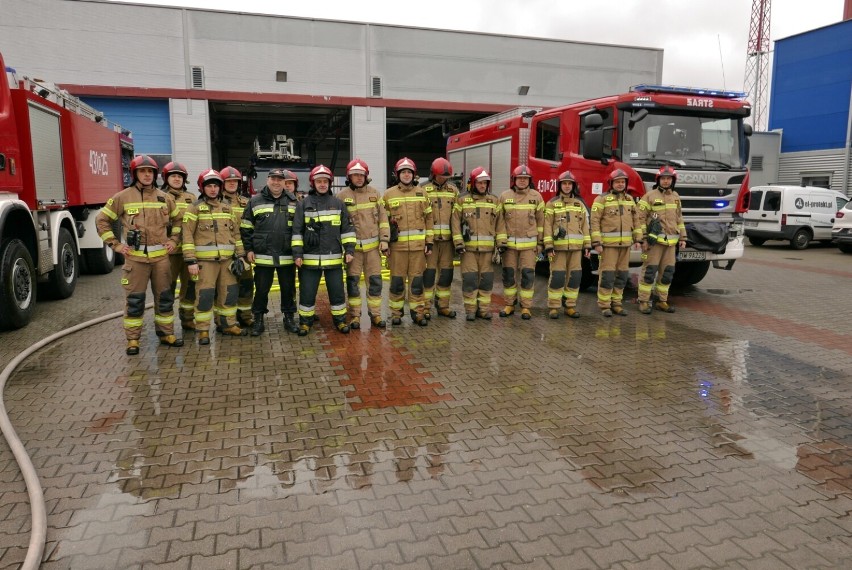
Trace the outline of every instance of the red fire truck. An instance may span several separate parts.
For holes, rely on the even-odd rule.
[[[0,328],[21,328],[31,320],[37,295],[65,299],[74,293],[82,260],[90,273],[106,273],[114,269],[115,253],[100,240],[94,223],[97,210],[122,186],[125,170],[133,151],[130,133],[108,122],[101,113],[53,85],[37,79],[18,79],[13,69],[7,68],[0,54],[0,66],[4,71],[0,76]]]
[[[751,114],[745,93],[664,86],[640,85],[625,93],[551,109],[529,108],[515,109],[471,123],[470,131],[449,137],[447,153],[455,172],[468,172],[476,166],[483,166],[491,172],[493,192],[498,193],[509,187],[510,170],[524,163],[532,170],[536,188],[548,200],[555,194],[558,174],[570,169],[578,181],[583,199],[589,207],[596,196],[607,191],[606,178],[617,167],[629,174],[629,192],[638,199],[654,184],[656,173],[662,165],[673,165],[679,173],[676,189],[680,194],[689,236],[687,249],[679,251],[675,280],[677,285],[696,284],[705,276],[710,266],[729,270],[743,254],[743,226],[741,214],[748,208],[748,138],[752,127],[743,121]],[[584,266],[583,288],[594,283],[595,257]],[[631,265],[641,265],[640,250],[634,247],[631,257]]]

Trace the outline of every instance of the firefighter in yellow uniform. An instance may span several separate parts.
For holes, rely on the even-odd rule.
[[[362,311],[362,302],[359,284],[363,273],[367,288],[368,315],[374,327],[384,328],[387,324],[381,315],[382,289],[381,264],[381,255],[387,255],[389,246],[389,227],[388,219],[377,190],[369,185],[369,166],[362,160],[356,157],[347,164],[347,187],[340,191],[337,196],[344,204],[356,234],[356,241],[352,261],[348,263],[346,280],[350,320],[349,325],[351,329],[359,330]]]
[[[226,166],[219,172],[224,182],[223,195],[223,200],[231,205],[232,210],[237,220],[242,220],[243,214],[249,199],[239,194],[239,190],[242,180],[242,176],[239,170],[231,166]],[[254,280],[251,265],[247,264],[245,269],[239,279],[238,285],[237,320],[242,327],[251,327],[253,323],[252,306],[253,302]]]
[[[429,198],[432,211],[434,243],[433,253],[427,259],[427,266],[423,277],[425,297],[425,317],[431,319],[431,308],[434,302],[438,315],[454,319],[457,313],[449,308],[453,275],[454,248],[451,229],[451,220],[454,206],[459,195],[459,189],[449,179],[453,173],[452,165],[444,158],[437,158],[432,163],[430,171],[430,182],[422,186]]]
[[[476,167],[471,172],[469,183],[469,192],[458,197],[454,205],[451,224],[453,240],[456,252],[461,256],[461,271],[463,299],[467,321],[473,321],[477,318],[489,320],[493,317],[490,308],[494,277],[492,259],[496,243],[498,204],[498,198],[489,192],[491,181],[489,173],[482,167]]]
[[[382,198],[382,202],[389,218],[390,227],[389,266],[391,277],[389,289],[389,304],[391,311],[393,325],[400,325],[407,291],[410,313],[414,322],[421,326],[427,326],[428,322],[425,316],[423,281],[423,273],[426,267],[426,257],[432,253],[433,243],[432,213],[428,198],[423,190],[417,187],[415,163],[409,158],[405,157],[395,163],[394,171],[399,182],[395,186],[388,188]]]
[[[573,319],[580,316],[576,309],[580,285],[582,280],[582,257],[590,257],[591,240],[589,231],[588,214],[585,204],[580,198],[576,180],[570,171],[565,171],[558,177],[559,193],[546,205],[544,221],[544,247],[550,263],[550,279],[548,287],[548,298],[549,318],[558,319],[563,296],[565,300],[565,314]]]
[[[212,168],[201,173],[198,179],[201,196],[185,213],[183,223],[183,254],[190,274],[198,277],[196,292],[195,321],[199,336],[199,344],[208,345],[210,322],[215,314],[218,327],[224,335],[244,336],[249,330],[240,328],[236,321],[236,306],[238,295],[238,276],[245,268],[244,250],[240,236],[239,225],[230,205],[219,198],[223,183],[220,174]]]
[[[123,324],[127,341],[126,354],[138,355],[146,300],[146,290],[150,281],[154,298],[155,328],[162,344],[173,346],[183,346],[183,340],[174,336],[174,296],[171,289],[171,274],[168,254],[179,247],[180,220],[174,198],[155,187],[158,164],[149,156],[139,155],[132,160],[130,166],[133,184],[109,199],[96,218],[96,225],[100,238],[116,252],[125,256],[121,282],[126,294],[126,306]],[[119,242],[111,227],[119,220],[126,231],[126,243]]]
[[[650,298],[656,282],[656,289],[658,300],[653,306],[664,312],[672,313],[675,309],[668,302],[669,289],[675,272],[676,248],[686,247],[686,231],[679,194],[674,190],[678,173],[670,166],[662,166],[656,176],[656,183],[653,189],[640,199],[639,207],[642,220],[643,244],[643,263],[638,296],[640,313],[651,314]]]
[[[600,256],[599,267],[598,304],[603,316],[609,317],[613,315],[626,316],[626,312],[623,307],[623,292],[629,277],[629,253],[632,244],[641,242],[642,234],[639,209],[632,197],[626,192],[628,179],[627,173],[620,169],[615,169],[609,176],[609,191],[595,199],[591,209],[591,239],[592,245]]]
[[[195,281],[191,279],[183,259],[182,250],[178,248],[169,255],[171,274],[171,291],[174,296],[179,278],[181,283],[179,299],[179,317],[183,332],[194,332]],[[196,196],[187,190],[186,181],[189,173],[183,164],[176,162],[168,162],[161,171],[163,182],[161,189],[171,195],[175,202],[178,212],[178,218],[182,221],[186,208],[196,200]],[[179,223],[176,228],[180,229],[181,225]]]
[[[500,195],[498,215],[497,245],[502,255],[503,279],[505,306],[500,312],[500,317],[508,317],[514,313],[517,300],[520,297],[521,317],[526,320],[531,318],[530,309],[532,305],[536,258],[542,250],[545,203],[539,193],[531,188],[533,181],[531,172],[527,166],[521,165],[513,170],[510,180],[511,188]],[[520,294],[518,290],[518,281],[520,277]]]

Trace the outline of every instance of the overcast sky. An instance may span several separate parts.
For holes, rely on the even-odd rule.
[[[743,89],[746,52],[752,0],[621,0],[615,3],[595,0],[410,0],[401,2],[336,0],[271,1],[267,0],[135,0],[140,3],[204,8],[245,12],[459,30],[660,48],[664,49],[663,82],[669,84],[736,89]],[[776,40],[842,20],[844,0],[773,0],[771,14],[771,40]]]

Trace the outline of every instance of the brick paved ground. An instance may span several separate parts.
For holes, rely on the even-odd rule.
[[[544,319],[544,281],[538,283],[535,318],[468,322],[439,319],[423,330],[408,323],[389,331],[362,330],[345,337],[332,329],[326,316],[317,331],[304,339],[285,334],[277,317],[263,338],[215,338],[209,347],[158,348],[150,318],[140,357],[126,358],[118,321],[96,326],[30,358],[7,387],[6,404],[45,485],[49,529],[44,568],[517,568],[848,568],[852,566],[852,345],[849,335],[852,258],[827,247],[799,252],[772,246],[750,249],[732,272],[712,271],[700,286],[674,298],[678,313],[605,319],[595,314],[593,293],[581,294],[582,320]],[[84,280],[75,299],[40,306],[38,322],[23,331],[0,334],[0,354],[4,363],[30,342],[77,319],[122,307],[116,275]],[[29,530],[28,506],[21,478],[2,443],[0,461],[0,567],[16,567],[23,558]],[[461,308],[460,291],[454,290],[454,304]]]

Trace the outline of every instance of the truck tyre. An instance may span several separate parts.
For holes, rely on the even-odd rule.
[[[672,288],[683,288],[697,284],[705,277],[710,267],[710,261],[702,262],[689,262],[677,263],[672,282]]]
[[[58,235],[58,265],[50,272],[47,287],[48,294],[51,298],[62,299],[70,297],[75,290],[79,271],[79,261],[74,240],[70,231],[65,228],[60,228]]]
[[[35,308],[36,292],[36,274],[31,255],[20,239],[6,239],[0,247],[0,329],[16,329],[26,326],[31,319]]]
[[[83,258],[87,273],[92,274],[107,274],[111,272],[115,266],[116,258],[115,252],[104,243],[100,249],[83,249]]]
[[[756,246],[762,246],[765,244],[766,240],[767,239],[754,237],[748,237],[749,241],[751,245]]]
[[[807,228],[801,228],[796,231],[790,243],[792,248],[798,250],[803,250],[807,248],[809,244],[812,239],[812,234]]]
[[[848,254],[852,253],[852,244],[838,244],[838,246],[839,250],[843,253]]]

